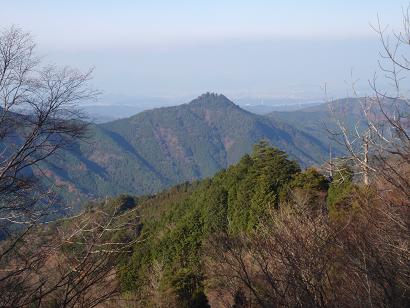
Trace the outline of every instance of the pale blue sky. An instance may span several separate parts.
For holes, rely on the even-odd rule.
[[[16,24],[33,33],[38,43],[40,53],[58,64],[67,64],[81,68],[95,66],[95,85],[107,93],[141,96],[183,96],[199,94],[204,91],[214,91],[226,93],[231,96],[285,96],[296,95],[301,96],[320,95],[320,88],[326,81],[338,96],[344,91],[346,81],[352,68],[358,78],[368,79],[376,68],[378,47],[376,37],[369,25],[379,14],[385,23],[397,28],[400,24],[401,9],[408,3],[400,0],[290,1],[229,1],[174,1],[130,1],[122,0],[112,1],[92,0],[42,1],[0,0],[1,26]]]

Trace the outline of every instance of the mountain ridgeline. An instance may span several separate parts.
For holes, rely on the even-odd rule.
[[[61,185],[70,198],[74,196],[100,197],[122,193],[128,193],[138,195],[153,193],[176,184],[212,176],[218,171],[238,162],[243,155],[251,152],[253,145],[261,140],[265,140],[274,146],[288,153],[291,159],[297,160],[303,167],[320,163],[327,157],[328,145],[326,140],[318,138],[276,117],[256,115],[242,109],[222,95],[208,93],[200,96],[189,103],[173,107],[165,107],[142,112],[130,117],[103,124],[92,124],[90,132],[91,140],[74,146],[63,154],[66,168],[62,170],[52,160],[47,167],[56,183]]]

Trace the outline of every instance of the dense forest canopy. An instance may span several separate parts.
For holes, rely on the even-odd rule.
[[[403,255],[398,247],[392,247],[387,251],[378,247],[379,241],[392,240],[398,244],[408,242],[408,234],[404,234],[407,225],[384,225],[389,218],[384,215],[392,215],[402,223],[406,223],[407,208],[395,209],[385,213],[372,189],[352,183],[352,177],[341,175],[331,181],[312,168],[302,172],[297,164],[287,158],[286,154],[262,142],[256,145],[252,153],[243,157],[239,163],[209,179],[197,183],[181,185],[153,197],[133,200],[141,218],[139,232],[140,242],[135,245],[133,253],[121,262],[119,273],[123,289],[142,306],[158,306],[203,307],[226,304],[232,305],[237,301],[258,306],[297,306],[308,303],[313,306],[324,306],[337,303],[344,305],[360,301],[365,305],[369,304],[368,291],[361,279],[368,279],[373,302],[383,304],[386,296],[392,296],[388,305],[402,305],[410,299],[406,284],[408,271],[398,265],[408,262],[408,255]],[[366,260],[357,255],[365,246]],[[383,232],[373,239],[374,235],[367,232]],[[358,238],[350,238],[354,229]],[[379,266],[383,266],[385,273],[378,272]],[[349,275],[357,275],[357,281]]]

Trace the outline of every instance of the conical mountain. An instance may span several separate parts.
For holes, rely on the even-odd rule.
[[[312,136],[280,121],[266,117],[256,115],[242,109],[223,95],[210,93],[206,93],[188,103],[172,107],[159,108],[142,112],[130,117],[103,124],[93,126],[92,133],[93,139],[74,148],[65,154],[67,169],[63,171],[49,166],[58,183],[65,184],[74,195],[89,195],[97,197],[122,193],[143,194],[152,193],[175,184],[211,176],[220,170],[236,162],[246,153],[251,152],[253,145],[263,139],[267,140],[273,145],[289,153],[290,157],[306,165],[318,163],[326,156],[327,146]]]

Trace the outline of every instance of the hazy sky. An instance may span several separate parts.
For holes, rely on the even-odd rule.
[[[364,80],[370,77],[377,66],[378,42],[368,23],[375,23],[378,13],[385,24],[398,28],[400,24],[401,9],[408,2],[397,0],[354,0],[262,1],[258,0],[240,1],[208,0],[194,1],[162,0],[128,1],[124,0],[110,1],[97,0],[43,1],[0,0],[1,26],[15,24],[33,33],[38,43],[39,53],[51,61],[62,65],[66,64],[83,69],[95,65],[94,84],[106,93],[140,96],[194,96],[206,91],[222,92],[232,96],[317,96],[322,94],[321,87],[325,82],[329,84],[329,90],[340,96],[347,87],[345,82],[349,77],[352,68],[355,76]]]

